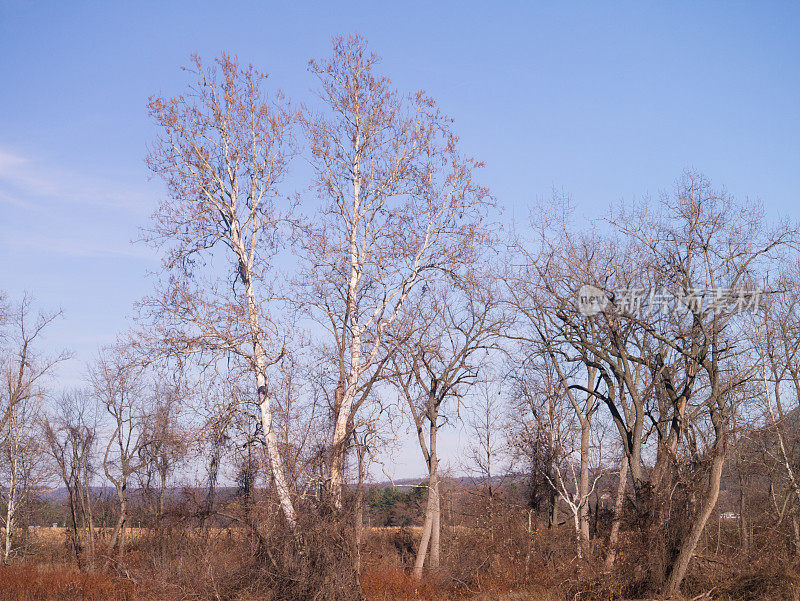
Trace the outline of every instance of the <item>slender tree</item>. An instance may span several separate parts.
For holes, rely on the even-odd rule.
[[[460,154],[450,121],[423,92],[404,96],[393,88],[389,79],[377,73],[378,57],[370,52],[363,37],[335,38],[331,57],[310,62],[310,69],[320,81],[319,94],[324,111],[303,110],[302,124],[310,146],[310,161],[314,171],[314,185],[324,204],[302,239],[306,260],[305,280],[310,290],[307,297],[319,322],[328,329],[336,351],[336,378],[330,444],[330,491],[334,507],[341,507],[344,488],[346,450],[365,381],[371,381],[382,366],[388,335],[411,291],[429,272],[468,261],[489,199],[486,189],[474,183],[471,172],[481,164]]]
[[[5,484],[0,493],[0,498],[5,506],[5,515],[0,515],[4,528],[3,562],[8,563],[12,553],[17,532],[17,516],[30,500],[31,493],[46,480],[49,474],[44,458],[44,444],[38,430],[41,416],[40,399],[30,398],[17,403],[9,410],[5,428],[0,434],[0,477]]]
[[[404,321],[403,342],[392,359],[394,384],[400,392],[410,413],[428,473],[428,496],[421,542],[418,548],[414,566],[415,577],[421,578],[427,555],[430,551],[429,568],[438,569],[440,560],[441,502],[439,475],[438,433],[443,424],[447,423],[446,415],[457,416],[461,396],[465,394],[467,386],[475,382],[481,365],[498,345],[499,338],[507,321],[496,288],[485,278],[480,278],[473,272],[460,280],[438,282],[421,288],[407,312]],[[448,398],[457,407],[444,407]]]
[[[150,444],[149,435],[153,433],[148,426],[151,409],[150,403],[151,399],[147,389],[151,383],[141,366],[134,361],[129,347],[119,345],[103,349],[100,356],[91,369],[90,378],[94,398],[100,410],[106,414],[109,433],[104,445],[102,462],[105,475],[116,491],[119,511],[110,542],[111,551],[124,551],[129,514],[129,497],[128,486],[147,464],[147,457],[143,452]]]
[[[291,132],[292,117],[282,94],[267,95],[262,89],[266,76],[251,66],[241,66],[236,59],[223,54],[207,69],[196,56],[190,73],[196,78],[187,93],[173,98],[153,97],[149,103],[150,113],[160,129],[147,163],[167,184],[168,195],[154,216],[152,227],[143,234],[145,239],[165,250],[161,294],[145,300],[144,309],[152,324],[150,339],[157,353],[192,356],[209,364],[229,356],[237,357],[252,380],[257,394],[270,471],[284,518],[291,529],[296,530],[297,516],[283,458],[276,438],[270,384],[270,368],[285,354],[283,330],[271,309],[275,297],[273,259],[281,247],[281,227],[289,217],[277,207],[278,185],[284,177],[293,152]]]
[[[66,392],[60,396],[51,414],[44,419],[43,430],[48,452],[52,459],[57,473],[66,488],[69,512],[66,531],[68,544],[71,548],[79,569],[83,571],[86,567],[84,548],[80,530],[84,531],[84,538],[88,546],[89,569],[93,569],[95,558],[95,536],[93,522],[91,491],[89,487],[92,477],[94,456],[97,438],[97,429],[88,391],[74,390]]]
[[[6,306],[4,297],[0,293],[0,340],[4,343],[0,350],[0,453],[0,473],[3,477],[3,491],[0,496],[5,503],[5,514],[2,519],[5,527],[3,561],[7,562],[10,556],[16,531],[15,520],[21,507],[26,503],[31,489],[42,474],[42,445],[35,431],[46,392],[46,384],[58,364],[70,357],[69,353],[63,352],[51,357],[41,351],[44,336],[52,324],[61,316],[61,312],[34,312],[32,298],[26,294],[13,309]]]

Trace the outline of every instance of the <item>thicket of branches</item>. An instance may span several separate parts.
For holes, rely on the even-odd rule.
[[[328,57],[308,63],[317,85],[315,102],[296,107],[255,68],[225,55],[206,65],[197,57],[185,71],[191,83],[180,96],[151,98],[148,106],[157,131],[147,164],[166,184],[165,196],[142,238],[162,252],[162,269],[139,305],[136,325],[92,361],[80,389],[61,391],[54,376],[66,354],[46,350],[46,333],[59,313],[37,313],[31,300],[0,301],[0,474],[5,563],[73,566],[84,573],[114,576],[105,584],[80,579],[104,598],[329,599],[436,597],[525,591],[557,598],[616,598],[708,593],[736,598],[797,598],[800,549],[800,324],[798,232],[793,224],[769,219],[761,205],[737,200],[696,172],[687,170],[663,196],[615,206],[599,221],[582,223],[562,196],[532,207],[528,224],[503,229],[500,204],[478,180],[480,161],[463,153],[451,121],[424,92],[398,92],[361,37],[339,38]],[[419,449],[421,480],[380,485],[398,441]],[[462,457],[441,453],[439,432],[462,428],[469,443]],[[295,197],[286,184],[299,160],[311,167],[308,188]],[[50,520],[65,527],[60,546],[41,542]],[[31,575],[5,568],[7,584]]]

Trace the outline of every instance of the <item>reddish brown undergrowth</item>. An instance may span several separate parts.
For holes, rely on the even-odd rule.
[[[133,601],[137,598],[135,586],[131,582],[99,572],[93,573],[82,573],[65,570],[40,570],[32,566],[9,566],[0,568],[0,599],[8,601]]]

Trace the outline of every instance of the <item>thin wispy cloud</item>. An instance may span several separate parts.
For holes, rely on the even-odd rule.
[[[45,210],[54,203],[89,206],[111,211],[145,215],[151,213],[154,203],[154,197],[125,183],[100,176],[93,176],[64,169],[60,167],[13,152],[0,146],[0,202],[24,207],[33,210]]]
[[[149,260],[156,260],[156,253],[144,244],[131,244],[126,240],[106,240],[81,236],[55,236],[27,233],[22,234],[4,229],[0,233],[0,244],[18,252],[31,252],[57,255],[75,258],[129,258]]]

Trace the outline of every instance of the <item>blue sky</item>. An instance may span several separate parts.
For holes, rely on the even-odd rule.
[[[77,382],[96,348],[126,328],[133,302],[150,289],[145,273],[158,265],[149,249],[129,244],[163,192],[158,182],[149,181],[143,160],[155,130],[144,109],[149,94],[179,92],[186,81],[179,69],[193,51],[208,59],[225,50],[271,74],[270,82],[303,101],[314,83],[306,68],[307,59],[327,54],[333,34],[360,32],[383,57],[383,68],[401,90],[426,89],[455,120],[464,148],[488,164],[482,175],[510,216],[524,219],[531,203],[549,196],[553,186],[571,194],[580,212],[596,217],[612,202],[670,188],[682,169],[693,166],[739,197],[760,198],[770,213],[800,217],[800,3],[443,3],[369,3],[47,2],[2,1],[0,13],[0,287],[15,297],[27,289],[46,307],[63,307],[66,316],[49,337],[54,346],[72,348],[77,357],[61,371],[65,382]]]

